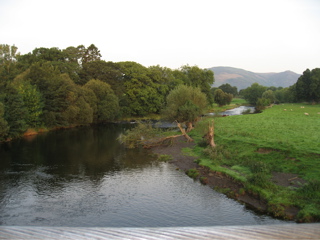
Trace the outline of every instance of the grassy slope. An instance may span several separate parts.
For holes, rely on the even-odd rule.
[[[284,208],[290,206],[298,206],[301,210],[298,216],[300,221],[320,221],[320,113],[320,105],[304,105],[303,109],[300,104],[287,104],[274,106],[259,114],[255,114],[215,118],[215,140],[217,147],[213,150],[201,146],[202,137],[209,122],[213,120],[208,118],[201,122],[191,134],[198,144],[194,151],[200,158],[200,164],[210,167],[212,170],[221,171],[244,183],[247,190],[257,193],[269,202],[270,211],[279,216],[284,215]],[[297,174],[309,183],[297,189],[292,187],[280,187],[270,181],[273,172],[280,172]],[[265,154],[257,153],[258,149],[272,150]],[[303,113],[309,113],[308,117]]]

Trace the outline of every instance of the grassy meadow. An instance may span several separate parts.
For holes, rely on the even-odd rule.
[[[296,104],[273,105],[259,114],[251,114],[223,117],[208,117],[203,119],[190,134],[198,144],[191,153],[198,156],[200,165],[208,166],[214,171],[222,172],[243,183],[246,191],[256,194],[268,202],[269,211],[279,217],[286,217],[285,208],[293,206],[299,208],[298,221],[305,222],[320,221],[320,105]],[[216,148],[210,148],[205,145],[202,138],[207,129],[208,125],[214,119]],[[280,186],[273,181],[273,177],[276,173],[295,174],[291,186]]]

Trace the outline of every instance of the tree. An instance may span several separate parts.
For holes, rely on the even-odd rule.
[[[72,46],[68,47],[62,51],[64,55],[66,61],[68,62],[77,63],[78,65],[79,61],[84,54],[85,53],[81,50],[82,48],[81,44],[78,48]]]
[[[77,90],[75,84],[70,78],[68,74],[62,74],[57,67],[53,66],[51,62],[40,62],[32,65],[25,77],[32,85],[36,85],[42,96],[42,100],[44,104],[43,111],[43,121],[47,127],[63,127],[68,126],[73,123],[68,121],[73,118],[65,113],[70,105],[74,104],[74,96]]]
[[[25,109],[26,107],[27,113],[26,122],[29,128],[30,127],[37,127],[41,126],[42,123],[41,118],[43,113],[43,109],[44,105],[42,101],[42,97],[41,94],[34,85],[31,85],[30,82],[26,81],[21,81],[17,80],[14,84],[14,86],[22,97],[24,104]]]
[[[193,66],[185,65],[180,68],[180,70],[182,74],[182,79],[186,85],[187,85],[200,88],[202,92],[206,94],[209,104],[212,104],[214,100],[210,90],[212,85],[214,82],[214,74],[211,70],[205,69],[201,69],[197,66]]]
[[[224,84],[223,84],[218,87],[220,89],[224,92],[227,93],[232,94],[234,97],[238,95],[238,92],[237,87],[233,86],[233,87],[228,83]]]
[[[82,85],[86,84],[89,80],[93,79],[97,79],[109,84],[114,91],[117,96],[119,97],[123,95],[125,91],[124,84],[123,73],[122,73],[120,68],[120,64],[111,62],[107,62],[102,60],[96,60],[98,61],[93,61],[86,63],[82,65],[82,68],[79,74],[80,78],[78,82],[77,83],[81,85]]]
[[[140,64],[133,62],[120,62],[121,71],[123,75],[123,79],[125,88],[125,91],[123,95],[120,99],[120,104],[123,115],[134,116],[144,116],[149,113],[158,113],[164,104],[164,97],[158,91],[161,89],[160,84],[156,83],[150,76],[150,72],[148,68],[145,67]]]
[[[15,46],[10,46],[6,44],[0,44],[0,65],[4,66],[7,72],[10,72],[10,68],[12,64],[16,62],[17,58],[17,55],[18,57],[19,53],[17,53],[18,48]]]
[[[258,98],[257,102],[256,103],[256,108],[255,106],[256,113],[261,113],[262,111],[263,110],[268,106],[270,105],[270,99],[266,98]]]
[[[228,93],[226,93],[220,89],[217,89],[214,93],[214,99],[215,103],[217,103],[220,107],[231,103],[233,96],[232,94]]]
[[[304,71],[302,76],[300,76],[296,83],[295,87],[297,100],[299,101],[318,102],[320,101],[320,68],[316,68],[311,71],[308,69]]]
[[[26,121],[27,115],[27,109],[25,108],[22,96],[18,93],[16,89],[10,85],[8,85],[6,91],[6,96],[4,101],[5,111],[4,118],[7,123],[8,123],[9,129],[9,137],[17,137],[27,130],[27,125]]]
[[[166,119],[170,121],[176,121],[180,129],[187,139],[191,141],[192,140],[184,131],[181,126],[181,124],[187,125],[187,132],[191,130],[194,123],[198,120],[199,116],[203,114],[207,106],[207,99],[205,94],[201,92],[200,88],[196,88],[191,86],[179,85],[168,94],[167,99],[167,105],[162,112],[162,116]]]
[[[251,86],[241,91],[241,93],[246,101],[251,104],[254,105],[256,105],[258,98],[261,98],[263,93],[266,91],[267,87],[262,86],[257,83],[253,83]]]
[[[89,89],[94,93],[96,98],[92,98],[92,95],[91,97],[91,101],[88,102],[92,105],[92,109],[97,112],[94,112],[94,122],[104,122],[113,120],[118,116],[119,112],[119,103],[118,99],[111,88],[110,85],[99,80],[92,79],[88,83],[84,85],[84,88]]]
[[[274,91],[272,90],[268,90],[266,91],[262,94],[262,98],[268,99],[270,103],[274,103],[276,100],[274,93]]]
[[[94,44],[91,44],[85,51],[82,57],[82,64],[83,64],[94,61],[100,60],[101,56],[100,51]]]
[[[15,75],[18,74],[17,63],[17,58],[21,55],[17,52],[18,48],[14,45],[12,46],[5,44],[0,44],[0,90],[3,89],[8,82],[14,79]]]
[[[4,118],[5,109],[3,103],[0,102],[0,142],[4,140],[5,140],[6,136],[8,135],[9,127],[7,122]]]

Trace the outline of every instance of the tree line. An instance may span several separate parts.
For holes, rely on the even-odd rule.
[[[151,113],[159,113],[166,104],[166,97],[172,89],[180,85],[185,85],[199,88],[206,96],[210,105],[214,100],[210,90],[214,80],[213,72],[199,67],[186,65],[174,70],[165,67],[157,66],[146,67],[136,62],[107,62],[101,59],[100,50],[92,43],[88,48],[82,45],[75,47],[69,47],[65,49],[51,48],[37,48],[28,54],[20,55],[17,47],[3,44],[0,47],[0,141],[10,138],[18,137],[29,128],[37,129],[44,128],[50,129],[111,121],[123,117],[145,116]]]
[[[261,111],[267,106],[271,104],[284,103],[307,102],[314,104],[320,102],[320,68],[316,68],[312,70],[307,69],[299,78],[296,83],[291,86],[286,88],[280,87],[273,87],[275,86],[268,87],[260,85],[257,83],[253,83],[249,88],[243,89],[238,92],[236,87],[234,87],[227,83],[222,85],[215,89],[212,89],[214,97],[215,102],[224,105],[230,102],[233,96],[238,96],[243,98],[250,104],[256,107],[257,112]]]
[[[249,103],[256,106],[258,112],[272,103],[306,101],[315,103],[320,101],[320,69],[306,70],[293,86],[286,88],[267,87],[254,83],[249,87],[238,92],[237,88],[225,83],[217,88],[211,88],[214,81],[214,75],[212,71],[194,66],[185,65],[178,69],[172,69],[159,66],[146,67],[138,63],[130,61],[122,62],[107,62],[101,59],[100,50],[93,44],[88,47],[81,45],[64,49],[52,48],[37,48],[28,54],[20,55],[17,47],[3,44],[0,47],[0,141],[20,136],[29,128],[36,129],[44,128],[49,129],[106,122],[125,117],[145,116],[152,113],[160,113],[167,105],[167,97],[171,91],[182,85],[188,86],[199,89],[206,97],[206,101],[210,107],[214,102],[221,106],[229,104],[234,96],[241,96]],[[194,103],[186,100],[173,115],[179,115],[194,119],[189,108],[197,110]],[[178,107],[173,104],[172,109]],[[184,99],[180,95],[179,99]]]

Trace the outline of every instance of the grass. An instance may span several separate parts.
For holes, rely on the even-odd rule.
[[[166,162],[171,161],[173,159],[171,155],[163,154],[161,155],[159,155],[158,158],[159,161]]]
[[[243,182],[245,186],[245,191],[253,192],[268,201],[270,210],[276,216],[285,217],[284,208],[290,206],[295,206],[299,208],[298,220],[303,222],[320,221],[320,109],[320,105],[283,104],[274,106],[263,111],[264,113],[224,117],[215,117],[215,142],[218,146],[214,149],[206,147],[201,137],[212,118],[207,118],[200,122],[191,134],[198,144],[193,150],[194,154],[198,156],[200,165],[208,166],[212,169],[229,175],[236,180]],[[308,183],[298,189],[278,186],[271,181],[272,172],[295,173]]]

